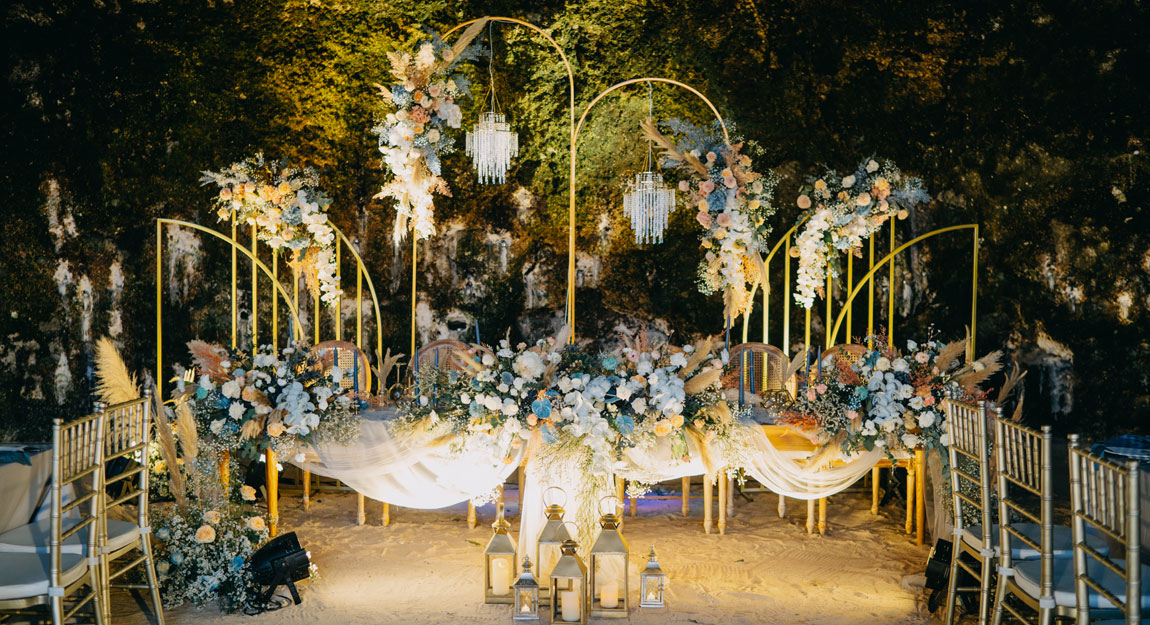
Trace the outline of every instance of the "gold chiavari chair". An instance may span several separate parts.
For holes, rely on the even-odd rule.
[[[98,412],[66,424],[57,418],[53,425],[53,438],[51,492],[51,514],[46,529],[40,522],[18,529],[17,537],[32,536],[44,542],[22,552],[0,551],[0,613],[23,613],[39,606],[48,606],[53,625],[61,625],[73,618],[87,605],[91,605],[97,625],[106,622],[106,609],[102,592],[97,539],[103,511],[100,498],[103,469],[103,446],[104,414]],[[70,486],[79,495],[67,504],[63,504],[63,491]]]
[[[1070,435],[1070,469],[1074,546],[1073,579],[1064,572],[1056,577],[1054,592],[1056,602],[1063,603],[1069,601],[1066,579],[1074,582],[1073,595],[1078,625],[1088,625],[1092,616],[1120,610],[1123,618],[1103,621],[1095,621],[1095,625],[1135,625],[1148,623],[1141,616],[1143,612],[1150,612],[1150,568],[1141,564],[1141,520],[1139,463],[1133,460],[1121,464],[1094,456],[1079,448],[1078,435]],[[1087,527],[1103,533],[1122,547],[1125,560],[1110,557],[1089,545]]]
[[[110,620],[110,590],[114,582],[119,588],[145,589],[150,592],[157,625],[164,625],[163,610],[152,551],[149,515],[147,461],[151,443],[151,390],[145,390],[142,398],[103,408],[102,404],[97,404],[97,410],[106,410],[104,441],[105,462],[110,463],[122,458],[127,460],[126,469],[110,477],[106,471],[101,473],[101,493],[112,493],[105,500],[105,513],[101,515],[99,542],[104,599],[105,619]],[[130,583],[122,579],[130,570],[143,566],[146,583]],[[134,522],[127,519],[134,515]]]
[[[954,624],[954,615],[958,592],[978,591],[980,595],[979,625],[986,625],[989,619],[991,578],[995,552],[993,548],[991,516],[991,489],[985,401],[974,405],[948,398],[942,402],[949,430],[949,457],[954,518],[954,540],[944,624]],[[978,587],[958,587],[960,570],[968,573],[978,581]],[[965,510],[970,510],[978,516],[981,524],[965,527]],[[976,489],[977,498],[967,494],[969,489]]]

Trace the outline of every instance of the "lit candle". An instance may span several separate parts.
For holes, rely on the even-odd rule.
[[[532,595],[530,591],[520,591],[520,613],[528,613],[532,612]]]
[[[581,617],[580,613],[581,605],[576,591],[573,590],[569,591],[564,591],[560,593],[561,617],[564,622],[579,622]]]
[[[511,565],[509,559],[500,557],[501,558],[493,558],[491,562],[492,570],[491,576],[492,594],[498,596],[506,596],[510,594],[511,578]]]
[[[619,587],[618,583],[613,582],[604,584],[601,589],[600,602],[601,607],[607,609],[613,609],[619,606]]]

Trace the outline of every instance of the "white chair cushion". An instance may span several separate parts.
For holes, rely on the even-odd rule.
[[[1077,606],[1074,569],[1072,560],[1055,560],[1054,565],[1054,598],[1057,605],[1068,607]],[[1041,560],[1032,560],[1017,563],[1014,567],[1014,577],[1020,589],[1035,598],[1040,596]],[[1097,561],[1088,557],[1088,575],[1121,600],[1125,600],[1126,593],[1125,580]],[[1142,586],[1141,597],[1143,610],[1150,609],[1150,566],[1142,565],[1141,569],[1142,573]],[[1111,609],[1116,608],[1108,600],[1092,590],[1089,594],[1089,605],[1091,609]],[[1125,561],[1114,559],[1115,564],[1123,567]]]
[[[50,520],[41,520],[9,530],[0,535],[0,553],[48,553],[50,538]],[[140,534],[139,527],[134,523],[109,519],[107,523],[108,529],[108,546],[111,551],[116,551],[131,544]],[[62,553],[83,555],[86,551],[89,528],[85,527],[66,539],[62,547]],[[62,519],[63,529],[66,531],[77,524],[77,519]]]
[[[0,553],[0,600],[18,599],[43,596],[48,594],[51,562],[49,554],[26,553]],[[77,554],[61,554],[61,584],[65,587],[75,582],[88,572],[87,559]]]
[[[1071,529],[1065,526],[1057,525],[1053,527],[1053,556],[1058,559],[1073,557],[1073,539]],[[1040,553],[1016,538],[1011,540],[1012,560],[1034,560],[1040,558]],[[983,546],[981,524],[962,529],[962,540],[977,550],[981,550]],[[1041,526],[1033,523],[1016,523],[1011,526],[1036,543],[1040,543],[1041,535]],[[1087,545],[1105,555],[1109,555],[1109,548],[1106,542],[1099,536],[1091,534],[1087,536]],[[996,523],[991,529],[992,548],[998,549],[999,544],[999,527]]]

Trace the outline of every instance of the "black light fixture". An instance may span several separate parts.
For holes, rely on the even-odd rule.
[[[253,583],[266,589],[261,588],[259,599],[261,605],[266,606],[279,586],[287,585],[295,605],[301,604],[301,599],[294,582],[306,579],[310,576],[310,560],[306,551],[301,548],[296,532],[291,532],[273,539],[253,554],[248,563]]]

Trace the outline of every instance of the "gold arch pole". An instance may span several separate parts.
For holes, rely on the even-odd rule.
[[[577,133],[575,121],[575,86],[573,69],[563,49],[548,33],[538,26],[516,18],[497,16],[486,16],[458,24],[443,34],[443,40],[458,31],[474,24],[485,21],[512,24],[525,27],[538,33],[556,50],[567,73],[569,90],[569,177],[570,199],[569,220],[570,224],[569,241],[570,254],[568,278],[568,323],[572,323],[574,275],[574,197],[576,150],[575,144]],[[414,241],[412,254],[413,262],[412,276],[411,333],[412,359],[416,357],[416,335],[417,329],[416,320],[416,251]]]
[[[868,281],[887,263],[893,264],[893,259],[900,253],[913,245],[930,238],[949,232],[969,229],[973,231],[973,259],[970,339],[967,347],[968,357],[973,357],[975,350],[976,324],[977,318],[977,298],[979,251],[979,224],[963,224],[938,229],[916,237],[898,246],[872,266],[868,272],[862,279],[851,291],[846,301],[844,310],[840,312],[829,335],[832,345],[846,316],[846,310]],[[893,295],[893,284],[890,290]],[[888,333],[892,332],[888,327]]]
[[[752,304],[744,314],[742,340],[746,343],[749,339],[749,325],[753,310],[753,298],[761,284],[763,288],[763,343],[768,343],[769,319],[769,271],[770,263],[785,243],[784,259],[785,258],[783,279],[786,286],[784,294],[784,325],[782,349],[784,353],[789,355],[789,333],[790,269],[789,256],[790,240],[794,233],[808,218],[804,218],[789,229],[771,249],[763,261],[763,266],[767,274],[756,279],[752,286],[751,295]]]
[[[657,77],[645,77],[626,80],[615,84],[598,94],[585,108],[578,122],[574,127],[572,135],[571,160],[571,181],[569,193],[569,212],[568,216],[569,248],[567,299],[567,323],[569,327],[569,343],[575,343],[575,321],[576,232],[575,225],[576,203],[575,168],[579,134],[588,116],[595,105],[610,93],[626,86],[641,83],[662,83],[680,87],[694,94],[706,104],[719,122],[723,132],[725,145],[730,148],[730,137],[724,120],[712,102],[700,92],[691,86],[676,80]]]

